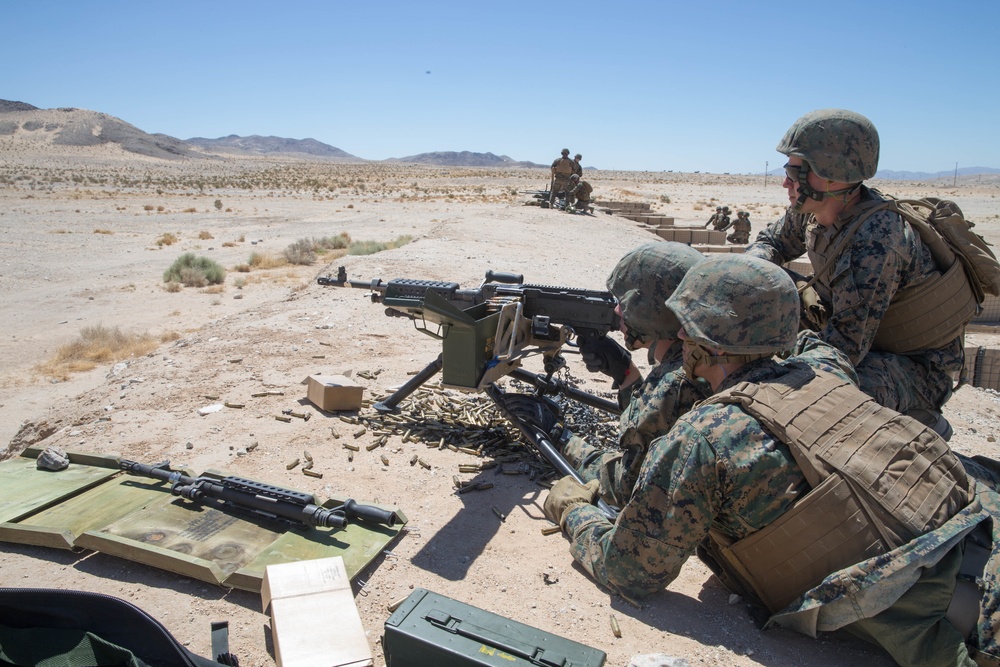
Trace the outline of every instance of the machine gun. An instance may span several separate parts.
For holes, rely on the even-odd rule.
[[[348,281],[345,267],[339,268],[337,277],[323,276],[316,280],[321,285],[370,289],[372,302],[386,305],[386,315],[410,318],[418,330],[442,341],[444,352],[391,395],[373,406],[378,412],[394,412],[400,402],[440,371],[443,387],[486,392],[503,414],[546,460],[562,474],[583,480],[549,440],[549,436],[525,423],[505,408],[503,391],[494,383],[506,375],[533,385],[538,395],[559,394],[616,415],[622,412],[618,404],[571,387],[552,376],[566,364],[561,349],[597,339],[619,328],[620,319],[616,312],[617,300],[610,292],[525,284],[521,275],[488,271],[479,288],[463,289],[456,283],[413,279]],[[545,376],[520,368],[522,358],[542,353]],[[613,521],[618,511],[600,500],[598,507]],[[437,326],[433,332],[427,323]]]
[[[320,285],[369,289],[372,302],[386,305],[385,315],[410,318],[418,330],[443,342],[443,354],[388,398],[374,407],[381,412],[392,412],[398,403],[438,372],[442,371],[442,385],[450,388],[479,391],[508,374],[535,385],[540,390],[550,393],[563,390],[573,398],[607,411],[620,413],[617,404],[571,389],[552,379],[554,373],[566,365],[561,353],[565,345],[575,346],[598,339],[619,328],[620,319],[616,312],[617,301],[610,292],[584,289],[525,284],[522,275],[489,271],[479,288],[462,289],[457,283],[411,279],[352,281],[347,278],[345,267],[339,267],[337,278],[322,276],[316,280]],[[543,354],[546,375],[543,379],[519,368],[523,358]]]
[[[169,461],[151,465],[121,459],[119,466],[125,473],[166,481],[172,484],[171,494],[199,503],[213,506],[220,510],[283,524],[296,528],[317,527],[344,528],[351,522],[357,520],[393,527],[398,520],[397,513],[373,506],[357,504],[352,498],[332,509],[316,505],[312,495],[233,476],[218,479],[204,476],[194,478],[169,469]]]

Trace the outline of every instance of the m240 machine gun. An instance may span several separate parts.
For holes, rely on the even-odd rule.
[[[418,330],[442,341],[443,353],[386,399],[373,405],[378,412],[394,412],[400,402],[436,374],[442,372],[442,386],[464,390],[486,392],[506,417],[550,464],[562,473],[583,481],[545,433],[527,424],[505,408],[503,391],[494,384],[506,375],[533,385],[538,395],[559,394],[609,413],[620,414],[619,404],[571,387],[552,376],[567,364],[561,353],[564,345],[577,346],[619,329],[620,320],[616,311],[617,301],[610,292],[572,288],[525,284],[522,275],[488,271],[480,287],[463,289],[457,283],[415,279],[350,281],[343,266],[336,277],[324,276],[317,279],[320,285],[369,289],[372,301],[386,306],[386,315],[410,318]],[[545,375],[534,374],[520,367],[522,358],[541,353]],[[601,500],[598,505],[612,520],[617,512]]]
[[[360,505],[350,498],[337,507],[329,508],[316,505],[312,495],[237,477],[214,478],[205,476],[191,477],[169,469],[169,461],[151,465],[122,459],[119,463],[120,469],[129,474],[162,480],[172,484],[171,493],[193,502],[212,506],[221,511],[282,524],[295,528],[321,527],[341,529],[356,520],[393,527],[399,519],[395,512],[368,505]]]

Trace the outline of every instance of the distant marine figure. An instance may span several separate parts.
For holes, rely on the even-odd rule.
[[[742,211],[737,211],[737,217],[732,226],[732,233],[727,237],[727,241],[734,244],[745,244],[749,243],[749,237],[751,230],[751,224],[749,220],[749,212],[740,210]]]

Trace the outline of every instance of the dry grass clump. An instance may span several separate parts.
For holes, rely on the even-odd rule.
[[[278,257],[254,251],[249,257],[248,264],[251,269],[263,270],[280,268],[288,265],[288,259],[283,255]]]
[[[313,263],[316,259],[316,252],[314,248],[313,242],[307,239],[300,239],[286,247],[283,254],[288,263],[299,265],[308,265]]]
[[[114,231],[108,229],[99,228],[95,229],[94,229],[93,233],[98,234],[113,235]]]
[[[109,328],[102,325],[87,326],[81,330],[78,338],[72,342],[60,347],[50,359],[35,369],[48,377],[65,378],[69,373],[89,371],[101,364],[112,363],[130,358],[149,354],[158,346],[159,341],[148,333],[127,333],[117,327]]]
[[[164,233],[155,242],[157,246],[170,246],[179,241],[179,237],[172,233]]]
[[[198,238],[202,240],[210,240],[214,238],[212,234],[210,232],[206,231],[202,231],[198,233]]]
[[[352,242],[347,249],[347,254],[354,255],[367,255],[390,249],[396,248],[407,244],[412,241],[412,236],[408,235],[402,235],[390,242],[362,241]]]

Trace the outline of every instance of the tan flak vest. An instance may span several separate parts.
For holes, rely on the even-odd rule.
[[[871,349],[899,354],[943,347],[963,333],[967,324],[978,310],[978,300],[961,261],[935,232],[915,220],[910,223],[923,242],[929,246],[940,272],[917,285],[908,287],[896,293],[881,320]],[[845,250],[863,222],[876,212],[888,208],[899,212],[892,201],[873,204],[869,202],[863,214],[839,235],[831,240],[822,234],[816,234],[810,239],[808,255],[815,272],[813,280],[817,292],[826,303],[833,303],[830,288],[836,261]]]
[[[881,406],[850,383],[833,375],[794,363],[792,372],[774,381],[760,384],[743,382],[712,397],[705,403],[736,403],[788,446],[811,489],[777,520],[737,542],[714,528],[709,532],[715,558],[740,589],[755,594],[773,614],[822,581],[829,574],[895,548],[944,524],[973,500],[973,483],[945,441],[919,422]]]
[[[566,157],[561,157],[556,162],[554,166],[554,171],[556,175],[567,176],[574,174],[574,161]]]

